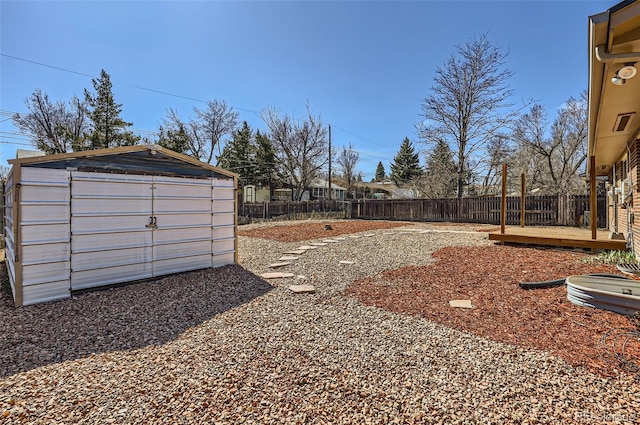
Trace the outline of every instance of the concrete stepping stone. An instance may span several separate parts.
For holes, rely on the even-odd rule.
[[[451,300],[450,302],[449,300],[450,307],[459,308],[465,308],[470,309],[474,308],[472,305],[470,300]]]
[[[292,273],[276,272],[268,272],[260,275],[262,278],[267,279],[288,278],[290,278],[296,276]]]
[[[384,232],[383,235],[393,235],[396,233],[392,232]]]
[[[295,293],[314,293],[315,291],[315,286],[306,284],[301,284],[303,285],[290,285],[288,289]]]
[[[362,236],[367,237],[372,237],[376,235],[374,234],[365,234]]]
[[[314,242],[312,243],[310,244],[317,247],[318,246],[324,246],[328,245],[328,243],[320,242]]]
[[[304,245],[299,247],[298,246],[297,250],[310,250],[317,249],[317,246]]]
[[[305,253],[307,251],[305,250],[299,249],[301,250],[293,250],[285,251],[284,254],[291,254],[300,255]]]
[[[341,260],[340,262],[339,260],[339,264],[345,264],[349,265],[351,264],[355,264],[355,261],[345,260]]]
[[[294,261],[299,259],[299,257],[297,256],[288,256],[286,255],[281,257],[277,260],[280,262]]]
[[[332,238],[338,241],[343,241],[347,239],[344,237],[334,237],[336,238]]]
[[[333,239],[326,239],[321,242],[325,243],[337,243],[340,241]]]
[[[292,264],[291,262],[280,262],[276,263],[273,263],[268,266],[270,268],[277,268],[286,266]]]
[[[359,235],[349,235],[350,238],[355,238],[353,239],[361,238],[361,236]]]

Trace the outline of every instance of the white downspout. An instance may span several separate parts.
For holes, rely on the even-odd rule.
[[[606,51],[606,45],[598,45],[595,49],[595,53],[596,57],[600,62],[605,63],[621,63],[636,62],[640,62],[640,53],[638,52],[623,53],[615,54],[611,54]]]

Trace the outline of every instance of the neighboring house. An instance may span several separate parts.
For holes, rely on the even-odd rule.
[[[314,179],[310,186],[310,190],[305,190],[301,197],[301,201],[305,201],[319,199],[328,199],[329,190],[328,189],[328,181],[321,179]],[[292,189],[288,188],[281,188],[273,190],[273,200],[283,201],[292,200]],[[336,200],[344,200],[346,189],[343,187],[339,186],[332,182],[331,187],[331,192],[332,194],[331,199]]]
[[[595,168],[589,163],[587,175],[607,176],[609,183],[609,225],[614,239],[624,237],[640,259],[640,214],[637,221],[634,216],[640,213],[640,175],[637,170],[640,157],[640,75],[636,75],[640,69],[640,0],[627,0],[616,5],[604,12],[590,17],[589,22],[589,121],[588,154],[595,162]]]
[[[271,197],[270,193],[270,189],[268,187],[264,187],[252,185],[247,185],[243,187],[243,202],[247,203],[260,202],[269,202]]]
[[[329,199],[329,185],[327,180],[321,179],[314,179],[310,186],[311,194],[311,199]],[[332,182],[331,187],[331,199],[338,200],[344,200],[345,196],[346,188],[339,186]],[[306,195],[307,200],[309,199],[309,195],[307,191],[303,197],[303,201]]]

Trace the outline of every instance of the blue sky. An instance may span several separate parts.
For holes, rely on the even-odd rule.
[[[356,1],[344,2],[312,1],[285,2],[153,1],[61,1],[0,1],[0,12],[0,163],[15,157],[16,148],[29,148],[28,137],[17,135],[7,114],[26,111],[24,100],[38,87],[54,100],[69,101],[74,94],[81,97],[84,88],[92,88],[90,76],[98,76],[102,68],[110,74],[116,101],[123,105],[122,118],[134,123],[133,130],[146,137],[158,129],[170,106],[184,118],[191,117],[193,106],[204,107],[200,101],[225,100],[255,129],[267,128],[257,114],[270,105],[292,116],[303,116],[308,101],[313,112],[332,125],[334,146],[352,145],[361,153],[358,168],[368,182],[380,160],[387,170],[404,137],[409,137],[421,149],[413,124],[420,120],[420,104],[432,85],[436,67],[441,65],[457,46],[484,32],[494,44],[509,52],[506,66],[516,73],[509,83],[515,93],[514,104],[533,99],[543,104],[551,114],[570,96],[576,97],[587,87],[588,17],[612,7],[616,1],[423,1],[401,2]]]

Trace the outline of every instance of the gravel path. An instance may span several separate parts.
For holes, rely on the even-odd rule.
[[[306,277],[265,281],[256,277],[285,252],[303,245],[240,237],[241,265],[178,275],[154,282],[80,295],[70,300],[19,309],[10,308],[8,296],[4,293],[0,307],[1,376],[0,381],[0,423],[182,423],[263,424],[342,423],[346,424],[565,423],[636,423],[640,421],[640,383],[629,377],[606,379],[578,370],[542,352],[528,351],[460,332],[411,316],[399,315],[363,305],[342,293],[350,281],[402,266],[430,263],[430,254],[443,246],[475,246],[488,244],[485,233],[442,232],[444,226],[437,226],[438,232],[405,232],[407,228],[371,231],[311,250],[282,270]],[[316,285],[315,294],[292,294],[286,287],[293,282]],[[414,230],[432,228],[422,224],[409,227]],[[339,264],[339,260],[352,260],[355,264]]]

